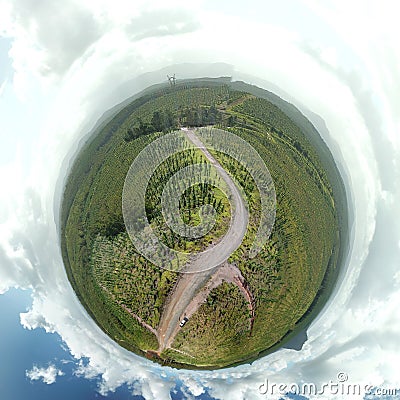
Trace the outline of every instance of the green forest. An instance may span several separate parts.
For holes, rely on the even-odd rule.
[[[156,360],[165,365],[192,368],[219,368],[250,361],[274,349],[309,323],[323,306],[332,291],[346,250],[347,230],[347,212],[344,187],[332,157],[316,131],[305,123],[299,124],[299,114],[287,115],[288,107],[267,92],[262,96],[250,85],[229,83],[225,80],[190,80],[172,87],[162,85],[139,96],[100,124],[76,156],[65,186],[61,214],[61,240],[63,260],[71,284],[86,310],[103,330],[120,345],[136,353],[150,357],[159,348],[156,333],[164,305],[179,278],[177,273],[156,267],[136,251],[125,229],[121,203],[125,177],[134,159],[145,146],[157,138],[182,127],[213,126],[236,134],[251,144],[265,162],[273,178],[277,198],[276,221],[271,235],[261,252],[254,258],[249,258],[249,250],[260,215],[260,195],[248,171],[235,160],[222,153],[212,151],[213,156],[236,180],[246,195],[250,218],[247,232],[242,244],[227,260],[239,268],[254,297],[254,322],[249,326],[249,311],[243,296],[235,285],[226,283],[212,290],[207,300],[179,332],[171,348],[158,355]],[[167,158],[150,179],[146,194],[146,214],[158,237],[169,247],[181,251],[200,251],[226,233],[231,211],[228,199],[214,184],[194,184],[179,198],[180,211],[184,222],[195,227],[199,222],[198,209],[204,205],[212,205],[216,211],[216,224],[208,234],[197,240],[177,235],[164,223],[160,205],[162,189],[173,174],[190,164],[208,164],[202,153],[194,148]]]

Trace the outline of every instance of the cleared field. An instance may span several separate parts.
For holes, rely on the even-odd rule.
[[[246,169],[229,156],[213,151],[213,156],[236,180],[247,197],[250,218],[248,230],[242,244],[228,259],[239,268],[254,298],[254,322],[250,328],[248,304],[237,286],[227,282],[212,290],[207,300],[179,332],[171,348],[156,356],[156,361],[175,366],[218,368],[256,358],[310,320],[323,305],[333,287],[344,252],[347,235],[347,220],[345,194],[340,176],[324,143],[295,115],[292,120],[275,104],[254,94],[254,87],[215,81],[187,81],[173,88],[159,88],[133,101],[97,130],[75,159],[65,190],[61,217],[63,258],[69,279],[81,302],[102,329],[121,345],[137,353],[153,357],[159,343],[156,333],[164,307],[178,279],[177,273],[158,269],[136,251],[125,230],[121,209],[122,191],[126,174],[137,154],[154,139],[181,126],[213,125],[236,134],[251,144],[258,152],[268,167],[274,182],[277,199],[276,221],[271,236],[261,252],[253,259],[249,259],[249,251],[260,216],[260,195],[253,180]],[[185,192],[180,200],[180,211],[185,222],[193,226],[199,223],[197,211],[203,204],[213,205],[217,211],[217,224],[207,235],[198,240],[181,237],[170,230],[163,220],[160,205],[161,189],[175,172],[191,164],[208,163],[199,150],[190,150],[166,160],[151,178],[146,195],[146,213],[159,238],[171,248],[187,251],[203,249],[226,232],[230,215],[229,203],[221,191],[212,185],[195,185]]]

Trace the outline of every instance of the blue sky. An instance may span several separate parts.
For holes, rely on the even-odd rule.
[[[76,368],[76,361],[65,348],[57,333],[47,333],[42,329],[30,331],[23,328],[20,323],[19,313],[27,311],[31,304],[31,297],[29,291],[11,290],[0,297],[0,313],[3,327],[0,344],[0,352],[1,358],[0,371],[1,375],[0,382],[0,389],[4,399],[33,399],[50,400],[56,398],[61,400],[74,398],[79,399],[100,399],[105,398],[96,392],[97,379],[89,380],[74,376],[73,373]],[[63,371],[64,375],[57,378],[56,384],[45,384],[42,379],[31,381],[26,375],[27,371],[32,370],[35,365],[41,368],[47,368],[50,364]],[[132,396],[127,387],[123,387],[106,397],[112,399],[144,399],[140,396]]]
[[[55,333],[46,333],[43,329],[27,330],[21,326],[19,314],[28,310],[31,305],[31,292],[13,289],[0,297],[0,312],[2,324],[0,347],[0,390],[2,394],[2,398],[11,400],[28,399],[52,400],[56,398],[62,400],[76,399],[95,400],[107,399],[112,400],[142,400],[144,396],[135,396],[127,384],[118,388],[114,393],[110,393],[106,396],[100,395],[96,389],[100,379],[94,378],[89,380],[74,374],[78,366],[77,360],[73,358],[66,348],[59,335]],[[32,380],[27,377],[27,373],[35,366],[46,369],[50,365],[54,365],[56,369],[62,371],[63,375],[58,376],[55,383],[47,384],[40,378],[36,380]],[[172,399],[177,400],[185,398],[183,393],[179,389],[172,393]],[[205,394],[195,398],[203,400],[213,400]]]
[[[0,176],[2,180],[0,195],[0,294],[1,335],[0,352],[0,389],[7,399],[100,398],[101,393],[112,399],[133,398],[130,392],[141,393],[144,399],[207,398],[236,400],[265,398],[257,390],[267,377],[272,382],[313,382],[321,385],[345,371],[351,381],[381,387],[400,387],[399,347],[400,321],[398,310],[400,302],[400,210],[398,206],[400,195],[400,50],[397,39],[400,35],[399,2],[359,1],[253,1],[241,3],[172,0],[167,4],[157,0],[148,1],[66,0],[61,8],[49,0],[35,4],[26,0],[0,0]],[[308,340],[301,351],[282,350],[250,365],[220,371],[190,372],[156,366],[120,348],[101,332],[78,302],[66,278],[58,246],[57,213],[66,168],[79,142],[105,110],[152,83],[164,81],[166,75],[174,72],[181,78],[229,74],[274,91],[297,106],[318,128],[332,151],[344,178],[352,211],[350,252],[343,275],[331,300],[309,329]]]

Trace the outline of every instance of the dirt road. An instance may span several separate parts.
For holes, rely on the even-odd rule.
[[[244,297],[247,301],[249,310],[251,314],[249,328],[250,330],[252,325],[252,320],[254,316],[254,298],[246,283],[246,281],[238,267],[235,265],[226,262],[221,266],[215,269],[216,271],[188,305],[185,312],[187,318],[190,318],[207,299],[211,291],[216,288],[224,282],[228,283],[232,283],[236,285],[242,293]]]
[[[185,272],[181,274],[173,291],[165,304],[158,329],[159,348],[158,351],[161,352],[167,348],[170,347],[179,329],[179,322],[188,306],[199,291],[216,271],[240,245],[247,230],[248,218],[248,213],[243,199],[239,191],[231,177],[208,151],[192,129],[183,129],[183,131],[191,142],[202,151],[205,156],[216,169],[223,180],[225,181],[231,192],[232,217],[230,226],[226,234],[222,240],[216,244],[211,246],[203,252],[198,255],[189,265]]]

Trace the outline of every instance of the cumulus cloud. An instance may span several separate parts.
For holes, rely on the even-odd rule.
[[[178,384],[188,396],[197,396],[207,391],[216,398],[233,400],[265,398],[257,389],[268,378],[272,382],[308,382],[323,383],[335,378],[344,366],[352,382],[400,385],[397,357],[400,351],[396,338],[400,330],[397,308],[400,301],[397,266],[400,253],[400,216],[396,201],[399,197],[399,139],[391,134],[393,129],[399,129],[398,94],[391,91],[399,82],[399,49],[389,43],[384,53],[377,47],[362,44],[363,32],[377,25],[373,12],[364,12],[360,32],[346,37],[334,36],[334,47],[350,52],[354,58],[351,63],[333,54],[323,35],[316,31],[317,48],[306,46],[302,32],[292,32],[290,26],[265,24],[201,9],[194,15],[180,2],[169,2],[167,11],[157,3],[138,2],[110,7],[106,1],[78,3],[69,0],[61,9],[46,0],[33,7],[30,2],[19,0],[4,8],[9,16],[8,31],[15,39],[11,53],[17,73],[24,74],[41,87],[41,78],[35,78],[26,70],[36,69],[39,75],[56,74],[59,80],[54,84],[55,98],[38,139],[29,176],[8,181],[7,213],[1,214],[0,241],[0,293],[13,286],[33,289],[32,309],[21,315],[21,324],[28,329],[44,328],[49,332],[57,332],[78,362],[76,374],[88,378],[101,377],[99,391],[104,394],[128,382],[135,394],[141,394],[147,399],[170,399],[170,391]],[[217,371],[179,371],[155,365],[119,347],[101,331],[83,309],[68,283],[61,259],[57,227],[60,192],[69,160],[80,138],[86,133],[103,111],[149,84],[164,80],[166,73],[177,72],[177,77],[232,75],[239,79],[246,72],[248,81],[273,90],[278,87],[282,96],[295,103],[316,124],[326,124],[326,139],[348,175],[346,182],[354,206],[351,233],[351,248],[346,267],[331,301],[309,329],[308,340],[300,352],[284,349],[248,365]],[[323,20],[340,34],[354,32],[351,18],[343,21],[335,7],[307,1],[304,7],[309,10],[307,30],[313,29],[313,22]],[[61,372],[52,363],[47,369],[35,367],[27,373],[28,377],[52,383]],[[397,24],[390,28],[396,38]],[[382,74],[387,59],[388,66]]]
[[[41,68],[42,73],[52,72],[59,73],[64,72],[74,60],[82,54],[101,34],[99,23],[94,18],[91,11],[79,3],[74,1],[67,1],[61,6],[50,1],[41,1],[35,4],[26,0],[17,0],[12,3],[11,17],[15,22],[16,26],[24,27],[25,32],[32,44],[38,46],[38,51],[42,53],[43,58]],[[13,56],[19,58],[24,57],[17,51],[21,51],[25,48],[21,46],[20,49],[14,47],[11,51]]]
[[[57,377],[62,376],[65,374],[60,370],[55,367],[55,365],[51,364],[47,367],[48,368],[44,367],[41,368],[37,366],[33,366],[32,370],[26,371],[26,375],[31,381],[38,380],[42,380],[44,384],[45,383],[49,385],[55,383],[57,378]]]
[[[187,398],[191,398],[193,399],[196,397],[201,396],[204,392],[205,394],[205,390],[204,386],[194,377],[192,376],[182,376],[181,379],[182,383],[183,391]]]
[[[170,1],[168,4],[140,2],[128,3],[122,0],[113,2],[79,2],[75,0],[66,0],[61,7],[50,0],[43,0],[35,4],[27,0],[8,1],[4,0],[0,5],[2,27],[2,35],[14,38],[9,53],[13,61],[14,74],[13,79],[14,85],[19,96],[25,99],[27,90],[36,90],[31,87],[33,77],[54,78],[60,78],[81,58],[90,57],[96,43],[102,39],[111,42],[117,47],[126,40],[131,43],[148,38],[179,35],[196,30],[200,24],[193,9],[197,5],[177,0]]]

